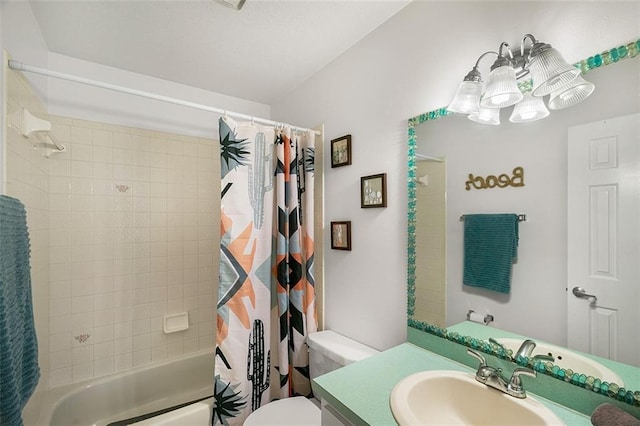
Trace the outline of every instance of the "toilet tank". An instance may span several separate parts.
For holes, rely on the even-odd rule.
[[[308,337],[310,376],[312,379],[341,367],[379,353],[379,351],[357,342],[330,330],[326,330],[310,334]]]

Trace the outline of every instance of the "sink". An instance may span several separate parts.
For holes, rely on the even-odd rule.
[[[514,398],[477,382],[472,374],[456,371],[435,370],[416,373],[407,377],[396,384],[392,391],[390,399],[391,410],[395,419],[400,426],[419,425],[490,425],[494,426],[507,425],[560,425],[564,424],[555,414],[544,405],[530,396],[524,399]]]
[[[600,363],[592,359],[562,347],[536,341],[536,346],[533,351],[532,355],[550,355],[554,357],[554,364],[563,369],[570,369],[574,372],[597,378],[604,382],[615,383],[621,387],[624,387],[623,380],[614,372]],[[509,338],[497,338],[496,341],[503,345],[506,349],[510,349],[515,354],[523,341],[519,339]]]

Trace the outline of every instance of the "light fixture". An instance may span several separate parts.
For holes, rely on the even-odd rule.
[[[533,84],[532,94],[535,96],[544,96],[565,86],[581,74],[579,69],[568,64],[557,50],[551,47],[551,45],[537,41],[530,33],[523,37],[522,46],[527,38],[531,39],[533,44],[529,52],[527,61]]]
[[[481,99],[480,103],[480,107],[485,108],[504,108],[515,104],[521,101],[524,96],[518,87],[515,70],[512,65],[513,59],[513,55],[507,43],[503,42],[500,46],[497,59],[492,66],[487,83],[486,90]],[[511,60],[507,59],[502,52],[503,47],[507,48]]]
[[[458,87],[454,99],[447,108],[448,111],[456,113],[467,114],[478,113],[480,109],[480,100],[484,89],[481,74],[478,69],[479,63],[486,55],[491,54],[499,55],[498,53],[493,51],[487,51],[478,58],[472,70],[468,72],[463,81]]]
[[[465,114],[473,121],[486,124],[496,125],[500,123],[500,110],[515,105],[510,118],[511,122],[520,123],[538,120],[550,115],[542,97],[550,94],[548,107],[555,110],[571,106],[587,98],[594,91],[594,85],[582,79],[580,69],[568,64],[557,50],[550,45],[539,41],[532,34],[526,34],[521,41],[520,51],[512,52],[508,43],[502,42],[497,52],[489,51],[482,54],[457,89],[455,97],[447,108],[449,112]],[[484,90],[482,76],[479,70],[479,64],[482,58],[490,53],[498,57],[493,64]],[[530,47],[526,47],[526,41],[530,41]],[[507,49],[507,54],[503,53],[503,49]]]
[[[571,82],[568,87],[563,87],[551,93],[548,103],[550,109],[557,110],[572,106],[580,102],[590,95],[595,90],[595,85],[592,83],[585,80],[580,76],[579,76]]]
[[[542,97],[534,97],[531,92],[524,93],[524,98],[522,101],[515,105],[509,120],[514,123],[522,123],[535,121],[547,117],[550,113],[545,105]]]
[[[478,63],[476,63],[472,70],[466,75],[463,81],[458,87],[454,99],[447,108],[450,112],[465,114],[477,113],[479,109],[480,98],[483,91],[483,84],[481,79],[481,75],[477,68]]]
[[[500,108],[484,108],[480,107],[479,112],[468,115],[468,118],[473,121],[481,124],[496,125],[500,124]]]

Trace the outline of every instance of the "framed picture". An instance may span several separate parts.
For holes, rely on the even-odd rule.
[[[344,166],[351,164],[351,135],[346,135],[339,138],[331,140],[331,166],[332,168]]]
[[[361,208],[366,208],[387,207],[386,184],[386,173],[379,174],[361,177]]]
[[[351,221],[336,221],[331,223],[331,248],[338,250],[351,250]]]

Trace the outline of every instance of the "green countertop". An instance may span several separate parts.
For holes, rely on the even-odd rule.
[[[469,368],[409,343],[405,343],[376,355],[314,379],[318,395],[356,425],[395,425],[389,402],[391,391],[397,382],[414,373],[429,370],[450,370],[474,372]],[[535,395],[533,396],[546,405],[568,425],[591,425],[590,418]]]

